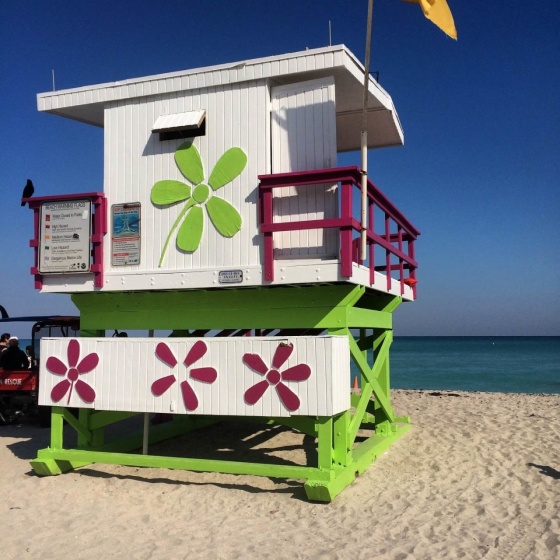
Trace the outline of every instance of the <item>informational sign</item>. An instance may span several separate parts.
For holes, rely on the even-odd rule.
[[[90,238],[91,226],[91,203],[90,199],[46,202],[41,205],[40,220],[39,261],[39,272],[43,274],[54,273],[81,273],[90,271],[91,253],[91,242]]]
[[[112,266],[132,266],[140,264],[140,233],[141,211],[140,203],[130,203],[126,204],[112,205],[112,243],[111,262]]]

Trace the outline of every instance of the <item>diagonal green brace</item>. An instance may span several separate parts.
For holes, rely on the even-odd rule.
[[[394,421],[394,413],[390,404],[389,399],[378,382],[376,378],[382,366],[383,359],[388,355],[390,344],[390,339],[386,339],[382,345],[372,370],[363,356],[356,342],[353,337],[349,337],[350,347],[351,354],[367,383],[371,385],[375,398],[385,413],[388,419],[392,422]]]

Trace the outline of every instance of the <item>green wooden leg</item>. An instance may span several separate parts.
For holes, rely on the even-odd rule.
[[[309,478],[304,486],[308,499],[315,501],[320,501],[327,502],[332,500],[334,496],[333,494],[332,481],[334,473],[333,460],[333,419],[329,417],[317,418],[316,426],[318,442],[318,467],[321,472],[327,475],[326,479]]]
[[[30,464],[35,473],[42,476],[51,475],[56,475],[65,472],[62,465],[50,457],[48,452],[52,449],[63,449],[63,415],[61,407],[52,407],[51,412],[50,447],[38,451],[38,457],[34,460],[30,461]]]
[[[334,433],[334,460],[337,465],[346,466],[352,461],[352,441],[350,438],[350,420],[351,418],[350,411],[345,411],[345,412],[335,417],[333,425]]]
[[[36,474],[44,476],[49,475],[56,475],[77,468],[88,465],[92,461],[74,461],[63,459],[55,459],[52,454],[64,450],[63,434],[64,424],[65,420],[77,430],[78,434],[78,439],[86,440],[88,436],[85,426],[81,424],[79,420],[75,418],[71,412],[62,407],[53,407],[51,415],[51,430],[50,447],[42,450],[38,451],[37,459],[30,461],[30,465]]]
[[[31,460],[30,464],[33,470],[37,475],[42,476],[56,475],[61,474],[64,472],[59,465],[59,462],[53,459],[40,458],[39,454],[37,459]]]

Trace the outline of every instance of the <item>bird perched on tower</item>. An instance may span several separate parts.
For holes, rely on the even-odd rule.
[[[25,202],[22,199],[29,198],[33,195],[34,191],[34,187],[32,182],[29,178],[23,190],[21,206],[25,206]]]

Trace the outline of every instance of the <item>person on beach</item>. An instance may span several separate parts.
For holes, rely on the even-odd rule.
[[[1,352],[5,351],[8,347],[8,341],[10,338],[10,334],[8,333],[3,333],[0,337],[0,352]]]
[[[25,351],[29,364],[28,369],[32,369],[37,366],[37,361],[34,357],[33,352],[33,348],[31,345],[27,345]]]
[[[19,339],[14,336],[9,338],[8,343],[8,348],[0,354],[0,367],[6,370],[14,370],[29,369],[29,362],[26,354],[19,347]]]

